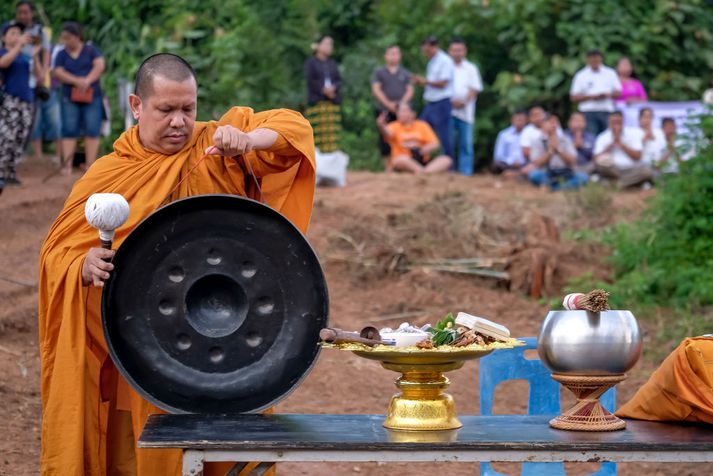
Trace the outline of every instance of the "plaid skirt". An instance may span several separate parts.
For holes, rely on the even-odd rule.
[[[305,115],[313,128],[315,145],[321,152],[326,153],[333,152],[338,149],[339,134],[341,131],[341,105],[333,103],[329,101],[321,101],[316,104],[307,108]]]

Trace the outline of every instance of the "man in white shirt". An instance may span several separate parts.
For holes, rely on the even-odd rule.
[[[604,65],[602,54],[597,49],[587,52],[587,65],[575,74],[570,90],[570,97],[573,103],[578,103],[578,109],[585,114],[588,131],[595,135],[599,134],[607,127],[608,115],[615,110],[614,100],[621,94],[622,86],[618,76],[615,70]]]
[[[516,111],[511,117],[511,125],[499,132],[496,140],[492,168],[493,173],[508,175],[520,175],[520,170],[526,163],[520,144],[520,136],[527,122],[527,114],[523,111]]]
[[[608,128],[597,137],[594,149],[594,159],[597,172],[605,177],[617,179],[621,187],[627,187],[637,185],[652,184],[654,178],[653,171],[650,165],[642,162],[643,135],[638,128],[623,128],[623,116],[618,110],[609,115],[608,122]]]
[[[530,151],[535,141],[541,140],[544,136],[540,129],[546,117],[546,114],[543,108],[539,106],[532,106],[529,110],[528,115],[529,123],[523,130],[520,136],[520,144],[524,158],[527,161],[531,160]]]
[[[468,176],[472,175],[474,170],[474,150],[473,137],[475,120],[476,100],[483,87],[480,73],[476,65],[466,59],[467,48],[463,39],[455,36],[451,41],[448,52],[454,63],[453,95],[451,99],[452,108],[451,119],[451,128],[453,132],[453,143],[457,153],[456,169],[460,174]]]
[[[452,108],[451,99],[453,92],[454,66],[452,59],[439,48],[437,39],[432,36],[427,38],[422,42],[421,49],[428,60],[426,77],[414,75],[412,80],[417,84],[424,86],[423,98],[426,104],[421,114],[421,119],[429,123],[438,137],[445,155],[453,157],[452,141],[450,135],[450,120]]]
[[[542,138],[533,142],[530,152],[531,160],[527,166],[523,167],[522,172],[532,184],[541,187],[547,186],[553,191],[578,188],[587,184],[588,176],[584,172],[575,170],[577,152],[573,143],[564,133],[561,129],[559,119],[553,115],[545,118],[541,126]]]

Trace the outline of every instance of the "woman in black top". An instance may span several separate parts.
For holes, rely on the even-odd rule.
[[[323,153],[333,152],[337,149],[338,135],[341,129],[341,99],[340,94],[341,78],[337,63],[330,58],[333,50],[333,39],[328,36],[323,36],[313,45],[314,55],[305,62],[304,71],[307,84],[307,95],[308,107],[305,114],[313,127],[316,147]]]

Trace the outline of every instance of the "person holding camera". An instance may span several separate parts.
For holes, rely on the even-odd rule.
[[[24,25],[17,22],[10,22],[3,27],[2,34],[2,46],[0,50],[0,74],[4,79],[1,92],[0,123],[0,193],[6,184],[19,184],[16,174],[15,166],[24,151],[25,140],[29,133],[32,123],[34,93],[30,86],[31,69],[34,64],[34,73],[38,72],[40,62],[31,60],[39,55],[41,45],[35,45],[32,51],[32,57],[28,58],[22,52],[24,46],[32,42],[32,36],[24,32]]]
[[[391,156],[386,170],[406,172],[417,174],[427,174],[442,173],[448,171],[453,163],[452,159],[446,155],[438,153],[441,146],[436,134],[428,123],[422,120],[417,120],[415,113],[409,104],[403,101],[397,105],[396,114],[397,119],[387,124],[385,111],[378,117],[378,124],[383,135],[391,147]]]
[[[62,171],[66,176],[71,174],[77,140],[80,136],[84,136],[85,155],[87,169],[93,164],[97,157],[103,112],[102,93],[99,80],[105,68],[105,62],[99,49],[93,45],[85,42],[81,25],[76,22],[66,22],[62,25],[60,39],[64,47],[57,55],[51,72],[62,84],[61,116],[62,144]]]

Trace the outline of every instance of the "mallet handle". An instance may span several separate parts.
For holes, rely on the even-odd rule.
[[[343,343],[360,343],[372,346],[383,343],[382,339],[374,339],[361,337],[359,333],[346,331],[336,328],[323,328],[320,332],[320,337],[323,341],[336,344]]]

